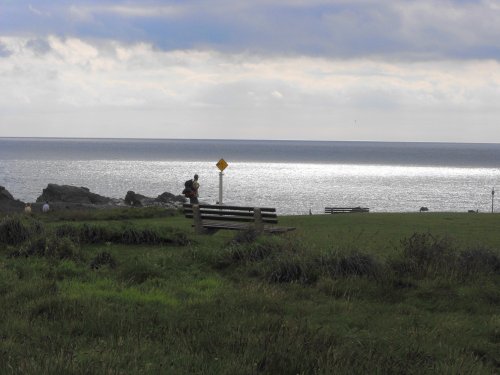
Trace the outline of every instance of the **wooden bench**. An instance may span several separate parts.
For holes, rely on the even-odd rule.
[[[277,216],[275,208],[266,208],[231,206],[207,205],[202,204],[198,205],[184,204],[183,206],[185,217],[194,219],[194,227],[197,234],[212,233],[222,229],[231,230],[241,230],[254,229],[260,233],[264,232],[269,233],[283,233],[296,229],[293,227],[281,227],[275,226],[278,222]]]
[[[369,212],[369,208],[357,207],[350,208],[340,207],[325,207],[325,214],[330,214],[351,213],[367,213]]]

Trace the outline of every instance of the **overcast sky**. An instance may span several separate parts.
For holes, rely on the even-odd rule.
[[[500,0],[212,0],[132,1],[0,0],[0,136],[187,138],[484,142],[500,142]]]

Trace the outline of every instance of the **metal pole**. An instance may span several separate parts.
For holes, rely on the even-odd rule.
[[[494,211],[494,193],[495,195],[494,186],[492,189],[491,196],[492,194],[491,210],[492,214]]]
[[[219,175],[219,205],[221,205],[222,207],[223,201],[223,172],[220,172]]]

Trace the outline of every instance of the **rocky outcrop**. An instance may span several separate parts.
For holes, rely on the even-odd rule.
[[[185,197],[181,195],[175,195],[168,192],[165,192],[161,194],[156,198],[149,197],[136,193],[133,191],[128,191],[126,195],[124,200],[127,205],[136,207],[155,206],[161,206],[174,207],[179,205],[185,202]]]
[[[165,192],[154,198],[145,196],[132,191],[128,191],[124,199],[109,198],[92,192],[87,187],[79,187],[67,185],[48,184],[36,201],[32,206],[33,212],[41,211],[42,204],[46,201],[49,202],[51,210],[106,208],[123,207],[128,206],[139,207],[158,206],[156,207],[175,208],[180,207],[186,200],[184,196]],[[22,212],[26,204],[15,199],[4,187],[0,186],[0,212]]]
[[[82,187],[78,187],[67,185],[48,184],[47,188],[43,189],[42,195],[37,198],[36,202],[43,202],[47,201],[52,202],[60,202],[76,204],[87,204],[100,205],[112,203],[112,199],[90,192],[88,188]]]
[[[181,204],[185,202],[187,198],[183,195],[175,195],[171,193],[167,192],[163,192],[165,193],[160,194],[156,199],[157,202],[161,202],[165,203],[176,202]]]
[[[0,186],[0,212],[18,212],[23,210],[25,204],[19,200],[14,199],[14,197],[10,194],[11,193],[2,186]]]

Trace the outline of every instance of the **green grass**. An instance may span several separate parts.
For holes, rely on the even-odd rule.
[[[436,235],[447,235],[454,239],[462,246],[468,246],[482,244],[493,247],[500,248],[500,236],[498,232],[500,225],[500,215],[492,214],[444,213],[371,213],[369,214],[355,214],[296,216],[286,217],[280,220],[283,225],[296,226],[298,236],[306,241],[312,246],[321,248],[334,247],[358,247],[380,254],[391,253],[403,237],[411,236],[414,232],[430,232]]]
[[[500,372],[500,271],[495,262],[500,259],[500,215],[472,214],[367,214],[282,217],[279,223],[298,227],[296,231],[283,236],[261,237],[250,243],[232,242],[235,233],[223,230],[212,236],[194,235],[190,221],[178,215],[135,209],[102,213],[85,213],[39,216],[37,224],[22,218],[3,227],[0,220],[0,237],[14,240],[0,244],[0,374],[11,374],[402,374],[494,374]],[[54,251],[23,251],[35,237],[46,236],[45,245],[57,249],[68,243],[54,235],[61,225],[97,227],[115,235],[90,243],[76,238],[71,256]],[[124,242],[122,235],[128,227],[146,235],[147,243]],[[189,241],[179,243],[153,240],[170,236],[181,232]]]

